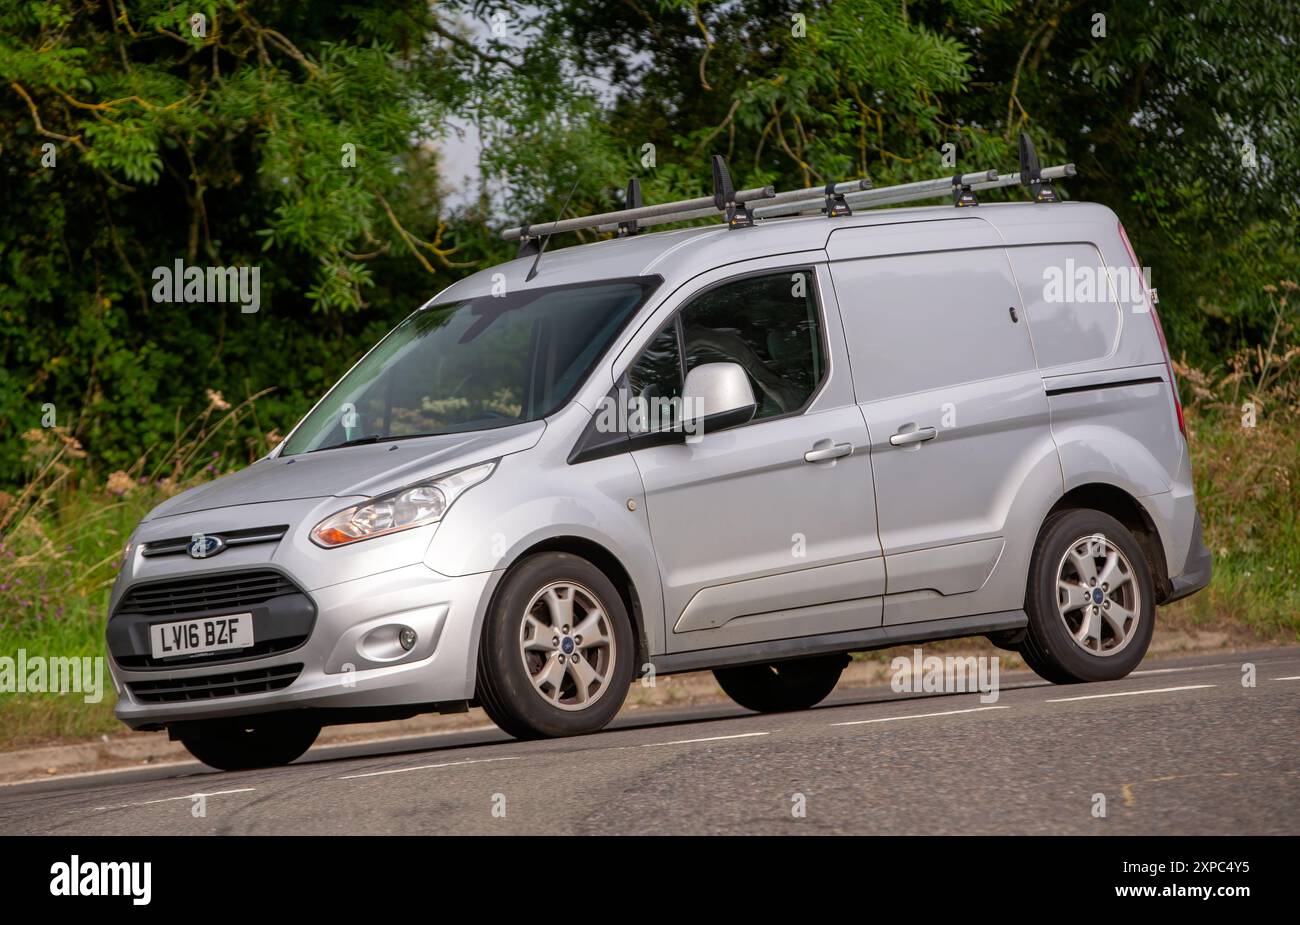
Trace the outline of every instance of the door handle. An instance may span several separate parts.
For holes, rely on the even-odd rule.
[[[852,451],[852,445],[848,442],[820,447],[807,451],[804,455],[805,461],[812,463],[830,460],[850,455]]]
[[[933,439],[938,434],[935,427],[922,427],[911,431],[901,431],[888,438],[892,446],[903,446],[918,444]]]

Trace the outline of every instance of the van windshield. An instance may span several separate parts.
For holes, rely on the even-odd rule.
[[[648,276],[511,292],[428,306],[407,318],[345,375],[286,441],[282,454],[291,455],[380,440],[482,430],[537,420],[557,411],[567,402],[626,323],[663,279]]]

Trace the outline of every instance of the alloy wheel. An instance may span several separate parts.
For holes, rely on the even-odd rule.
[[[1122,651],[1134,637],[1141,615],[1141,592],[1131,564],[1121,549],[1103,535],[1095,534],[1080,538],[1070,545],[1058,564],[1056,583],[1057,612],[1077,646],[1094,656],[1112,656]]]
[[[520,628],[519,645],[523,663],[535,691],[550,705],[564,710],[575,711],[586,709],[607,691],[617,655],[617,647],[610,619],[597,596],[582,585],[569,581],[556,581],[546,585],[534,595],[525,610]]]

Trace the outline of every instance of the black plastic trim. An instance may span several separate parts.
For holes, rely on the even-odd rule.
[[[850,631],[659,655],[650,660],[656,672],[662,674],[680,673],[747,664],[763,664],[821,654],[872,650],[902,644],[988,634],[1020,629],[1028,626],[1028,617],[1022,609],[904,624],[886,625]]]
[[[1086,385],[1052,388],[1046,390],[1047,396],[1055,396],[1089,391],[1093,391],[1146,384],[1163,383],[1164,378],[1157,376],[1143,378],[1109,381]]]

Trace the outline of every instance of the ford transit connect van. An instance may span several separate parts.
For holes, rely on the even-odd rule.
[[[1205,587],[1212,571],[1195,504],[1181,409],[1155,306],[1116,215],[1100,204],[1020,204],[915,208],[790,218],[634,235],[523,257],[456,282],[401,323],[357,363],[264,460],[163,502],[138,526],[111,597],[107,636],[121,719],[134,729],[167,729],[208,765],[232,769],[292,761],[309,747],[322,725],[482,707],[503,730],[519,738],[589,733],[611,721],[636,677],[708,669],[737,703],[760,712],[807,708],[829,694],[851,652],[952,637],[987,636],[1055,683],[1121,679],[1141,661],[1151,639],[1157,607]]]

